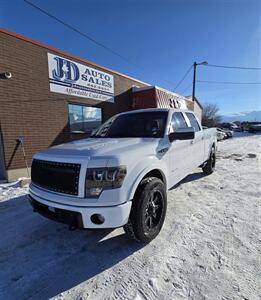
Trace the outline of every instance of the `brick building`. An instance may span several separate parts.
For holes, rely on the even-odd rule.
[[[133,87],[149,87],[149,84],[77,57],[0,28],[0,90],[1,94],[0,103],[0,179],[13,179],[27,175],[26,160],[30,169],[32,156],[35,152],[53,145],[88,136],[92,130],[111,116],[119,112],[134,109],[133,101],[134,93]],[[192,101],[186,98],[188,108],[194,109]],[[24,160],[24,152],[26,156]]]

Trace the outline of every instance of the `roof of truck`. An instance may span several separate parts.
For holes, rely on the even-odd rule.
[[[120,113],[121,114],[137,113],[138,111],[138,113],[143,112],[148,112],[152,111],[150,112],[157,111],[155,112],[164,111],[171,111],[175,112],[173,111],[182,112],[192,112],[193,114],[193,111],[181,109],[171,108],[148,108],[144,109],[141,109],[128,111]]]

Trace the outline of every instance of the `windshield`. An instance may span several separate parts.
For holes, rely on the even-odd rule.
[[[119,138],[130,137],[150,137],[159,138],[164,136],[164,132],[168,113],[167,111],[162,111],[158,112],[147,112],[133,113],[125,114],[113,117],[106,122],[93,133],[91,137]]]

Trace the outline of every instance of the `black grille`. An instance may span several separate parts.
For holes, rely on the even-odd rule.
[[[65,163],[47,161],[34,159],[32,163],[31,176],[32,182],[36,185],[44,188],[50,190],[62,193],[74,195],[78,195],[78,187],[80,170],[81,164]]]

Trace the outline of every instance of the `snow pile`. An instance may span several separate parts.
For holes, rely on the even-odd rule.
[[[0,184],[0,201],[5,201],[15,197],[18,196],[24,195],[28,193],[28,185],[27,185],[23,187],[20,186],[20,180],[17,181],[9,183]]]
[[[169,192],[167,217],[163,229],[158,237],[148,245],[141,245],[126,238],[122,229],[97,231],[69,231],[66,226],[47,220],[32,212],[27,200],[27,188],[0,187],[0,227],[2,231],[0,245],[0,299],[45,299],[53,297],[57,299],[133,299],[137,300],[156,299],[260,299],[260,288],[258,282],[260,269],[260,204],[261,194],[260,185],[261,171],[260,167],[261,135],[246,136],[242,135],[219,143],[217,169],[214,174],[204,177],[199,169],[189,176],[175,189]]]

